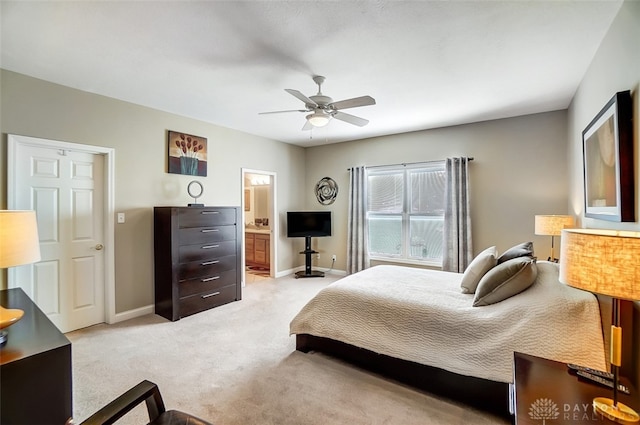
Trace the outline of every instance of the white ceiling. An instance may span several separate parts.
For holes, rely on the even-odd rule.
[[[566,0],[456,1],[185,1],[58,1],[36,2],[1,0],[1,67],[45,80],[301,146],[310,146],[567,108],[574,93],[621,4],[621,0],[601,1]],[[313,96],[318,90],[311,78],[315,74],[327,77],[322,92],[336,101],[370,94],[378,104],[345,111],[371,121],[363,128],[334,120],[325,128],[303,132],[304,113],[262,115],[258,112],[303,108],[303,103],[283,90],[288,87]]]

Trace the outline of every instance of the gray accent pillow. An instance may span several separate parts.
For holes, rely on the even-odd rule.
[[[462,293],[471,294],[475,293],[478,284],[484,275],[497,264],[497,250],[495,246],[486,249],[477,255],[467,267],[464,272],[461,282]]]
[[[532,242],[526,242],[513,246],[498,257],[497,264],[500,264],[514,258],[526,256],[534,257],[533,244]]]
[[[517,294],[529,288],[534,282],[537,276],[537,269],[535,257],[518,257],[497,265],[486,273],[480,281],[476,290],[473,302],[473,307],[484,306],[497,303]]]

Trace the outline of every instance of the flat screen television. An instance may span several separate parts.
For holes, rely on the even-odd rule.
[[[308,211],[306,212],[287,212],[287,237],[320,237],[331,236],[331,211]]]

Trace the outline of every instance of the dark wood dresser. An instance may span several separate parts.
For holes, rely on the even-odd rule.
[[[20,288],[0,290],[0,306],[24,310],[24,315],[20,320],[6,329],[8,333],[8,339],[0,348],[0,424],[57,424],[62,425],[72,420],[72,362],[71,343]]]
[[[242,238],[240,207],[154,207],[155,290],[155,313],[173,321],[189,315],[241,299],[241,260]]]

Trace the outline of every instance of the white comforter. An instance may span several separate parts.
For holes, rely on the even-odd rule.
[[[558,281],[558,266],[554,263],[542,261],[537,263],[538,275],[536,282],[526,291],[493,305],[478,307],[472,307],[473,294],[462,294],[460,288],[462,274],[396,266],[376,266],[337,281],[322,290],[299,312],[290,325],[290,334],[309,334],[336,340],[394,357],[436,367],[460,374],[502,382],[512,382],[512,364],[514,351],[586,366],[606,371],[605,354],[598,302],[593,294],[564,285]]]

